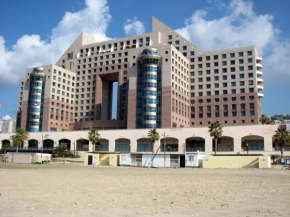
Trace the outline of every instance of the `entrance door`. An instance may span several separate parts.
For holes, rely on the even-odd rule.
[[[185,155],[180,155],[180,167],[185,167]]]
[[[88,165],[92,165],[93,157],[94,156],[89,155],[88,158]]]
[[[186,157],[186,165],[187,167],[191,167],[195,166],[194,163],[194,157],[196,156],[189,154],[187,154]]]

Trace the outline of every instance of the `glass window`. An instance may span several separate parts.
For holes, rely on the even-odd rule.
[[[244,54],[243,52],[239,52],[239,56],[241,57],[245,55]]]
[[[248,56],[249,55],[252,55],[252,51],[247,51]]]
[[[235,53],[231,53],[230,56],[231,58],[235,57]]]
[[[228,57],[227,56],[226,54],[222,54],[222,58],[224,59]]]

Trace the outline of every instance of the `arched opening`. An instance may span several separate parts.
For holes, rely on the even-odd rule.
[[[89,140],[85,139],[79,139],[78,141],[77,139],[76,150],[79,151],[89,151]]]
[[[99,143],[97,143],[95,147],[95,151],[109,151],[109,140],[105,139],[100,139]]]
[[[116,140],[115,141],[115,151],[118,152],[130,152],[130,140],[128,139],[118,139]]]
[[[217,144],[217,152],[229,152],[234,151],[234,139],[231,137],[225,136],[223,136],[219,138]],[[212,139],[212,150],[215,151],[215,141],[216,140]]]
[[[201,137],[191,137],[186,139],[186,152],[198,152],[196,151],[204,152],[205,150],[205,139]]]
[[[43,150],[53,150],[54,146],[54,141],[50,139],[45,139],[43,142]]]
[[[32,139],[28,141],[28,150],[37,150],[38,148],[38,140]]]
[[[164,152],[164,144],[165,146],[165,151],[168,152],[178,152],[178,139],[169,137],[165,139],[165,143],[164,141],[164,137],[162,140],[161,138],[161,152]]]
[[[71,141],[67,139],[63,139],[59,140],[59,146],[63,146],[64,147],[68,150],[72,149],[71,148]]]
[[[4,140],[6,139],[2,140],[2,149],[5,149],[10,147],[10,140]]]
[[[254,135],[250,135],[248,136],[242,137],[241,142],[241,147],[243,151],[264,151],[264,137]]]
[[[137,152],[153,152],[153,145],[151,141],[147,138],[141,138],[143,139],[138,139],[137,142]]]

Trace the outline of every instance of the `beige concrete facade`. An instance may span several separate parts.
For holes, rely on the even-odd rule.
[[[261,113],[261,102],[263,86],[261,58],[254,46],[204,52],[157,19],[153,17],[153,27],[151,33],[96,43],[93,37],[83,32],[72,44],[54,65],[44,66],[45,80],[44,102],[42,116],[42,131],[86,130],[95,127],[101,129],[137,129],[138,59],[145,48],[155,48],[161,59],[158,65],[161,69],[160,90],[161,98],[160,102],[161,106],[160,128],[178,128],[194,126],[207,126],[213,122],[218,121],[223,125],[241,125],[258,124],[258,120]],[[21,80],[20,84],[17,126],[23,128],[27,128],[28,122],[29,80],[32,69],[27,69],[25,79]],[[112,82],[118,82],[117,105],[117,112],[116,121],[112,120]],[[72,81],[63,75],[71,76]]]
[[[280,149],[278,149],[273,141],[273,137],[278,126],[276,125],[248,125],[244,126],[228,126],[223,128],[223,135],[221,140],[219,140],[217,154],[224,154],[234,155],[243,154],[247,154],[244,144],[245,142],[249,143],[249,154],[261,154],[265,155],[280,154]],[[208,127],[195,127],[193,128],[166,128],[157,130],[161,137],[160,139],[164,139],[161,134],[166,134],[166,154],[174,154],[183,155],[186,153],[201,151],[207,155],[214,154],[213,143],[208,131]],[[99,130],[101,140],[106,141],[108,145],[106,152],[120,152],[116,150],[119,139],[128,140],[128,149],[127,153],[133,153],[148,154],[155,153],[161,144],[161,149],[158,153],[163,155],[163,143],[159,140],[159,141],[154,144],[153,151],[138,151],[138,139],[146,139],[148,134],[149,129],[125,129],[123,130]],[[93,151],[92,143],[87,140],[88,136],[88,131],[68,131],[66,132],[48,132],[30,133],[29,140],[25,141],[23,150],[25,150],[29,147],[29,141],[32,140],[39,141],[39,145],[38,150],[41,150],[42,142],[42,138],[45,144],[47,140],[51,140],[54,147],[59,145],[61,140],[66,139],[70,144],[70,150],[87,151]],[[12,146],[12,134],[0,134],[1,148]],[[79,149],[79,144],[88,144],[89,149]],[[285,149],[284,156],[290,156],[290,149]],[[194,144],[189,143],[195,140],[198,142]],[[205,142],[200,146],[200,140]],[[257,147],[256,141],[260,141]]]

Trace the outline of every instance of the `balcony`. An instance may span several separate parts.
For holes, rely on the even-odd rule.
[[[263,90],[263,86],[259,85],[257,86],[258,90],[258,91],[262,91]]]
[[[264,94],[262,93],[258,93],[258,97],[261,98],[265,97],[264,96]]]
[[[260,63],[262,61],[262,57],[256,57],[256,63]]]
[[[261,77],[263,74],[263,72],[261,71],[257,71],[257,77]]]
[[[258,63],[256,64],[257,70],[263,69],[262,68],[262,64]]]
[[[263,79],[261,78],[257,78],[257,82],[258,84],[263,83]]]

